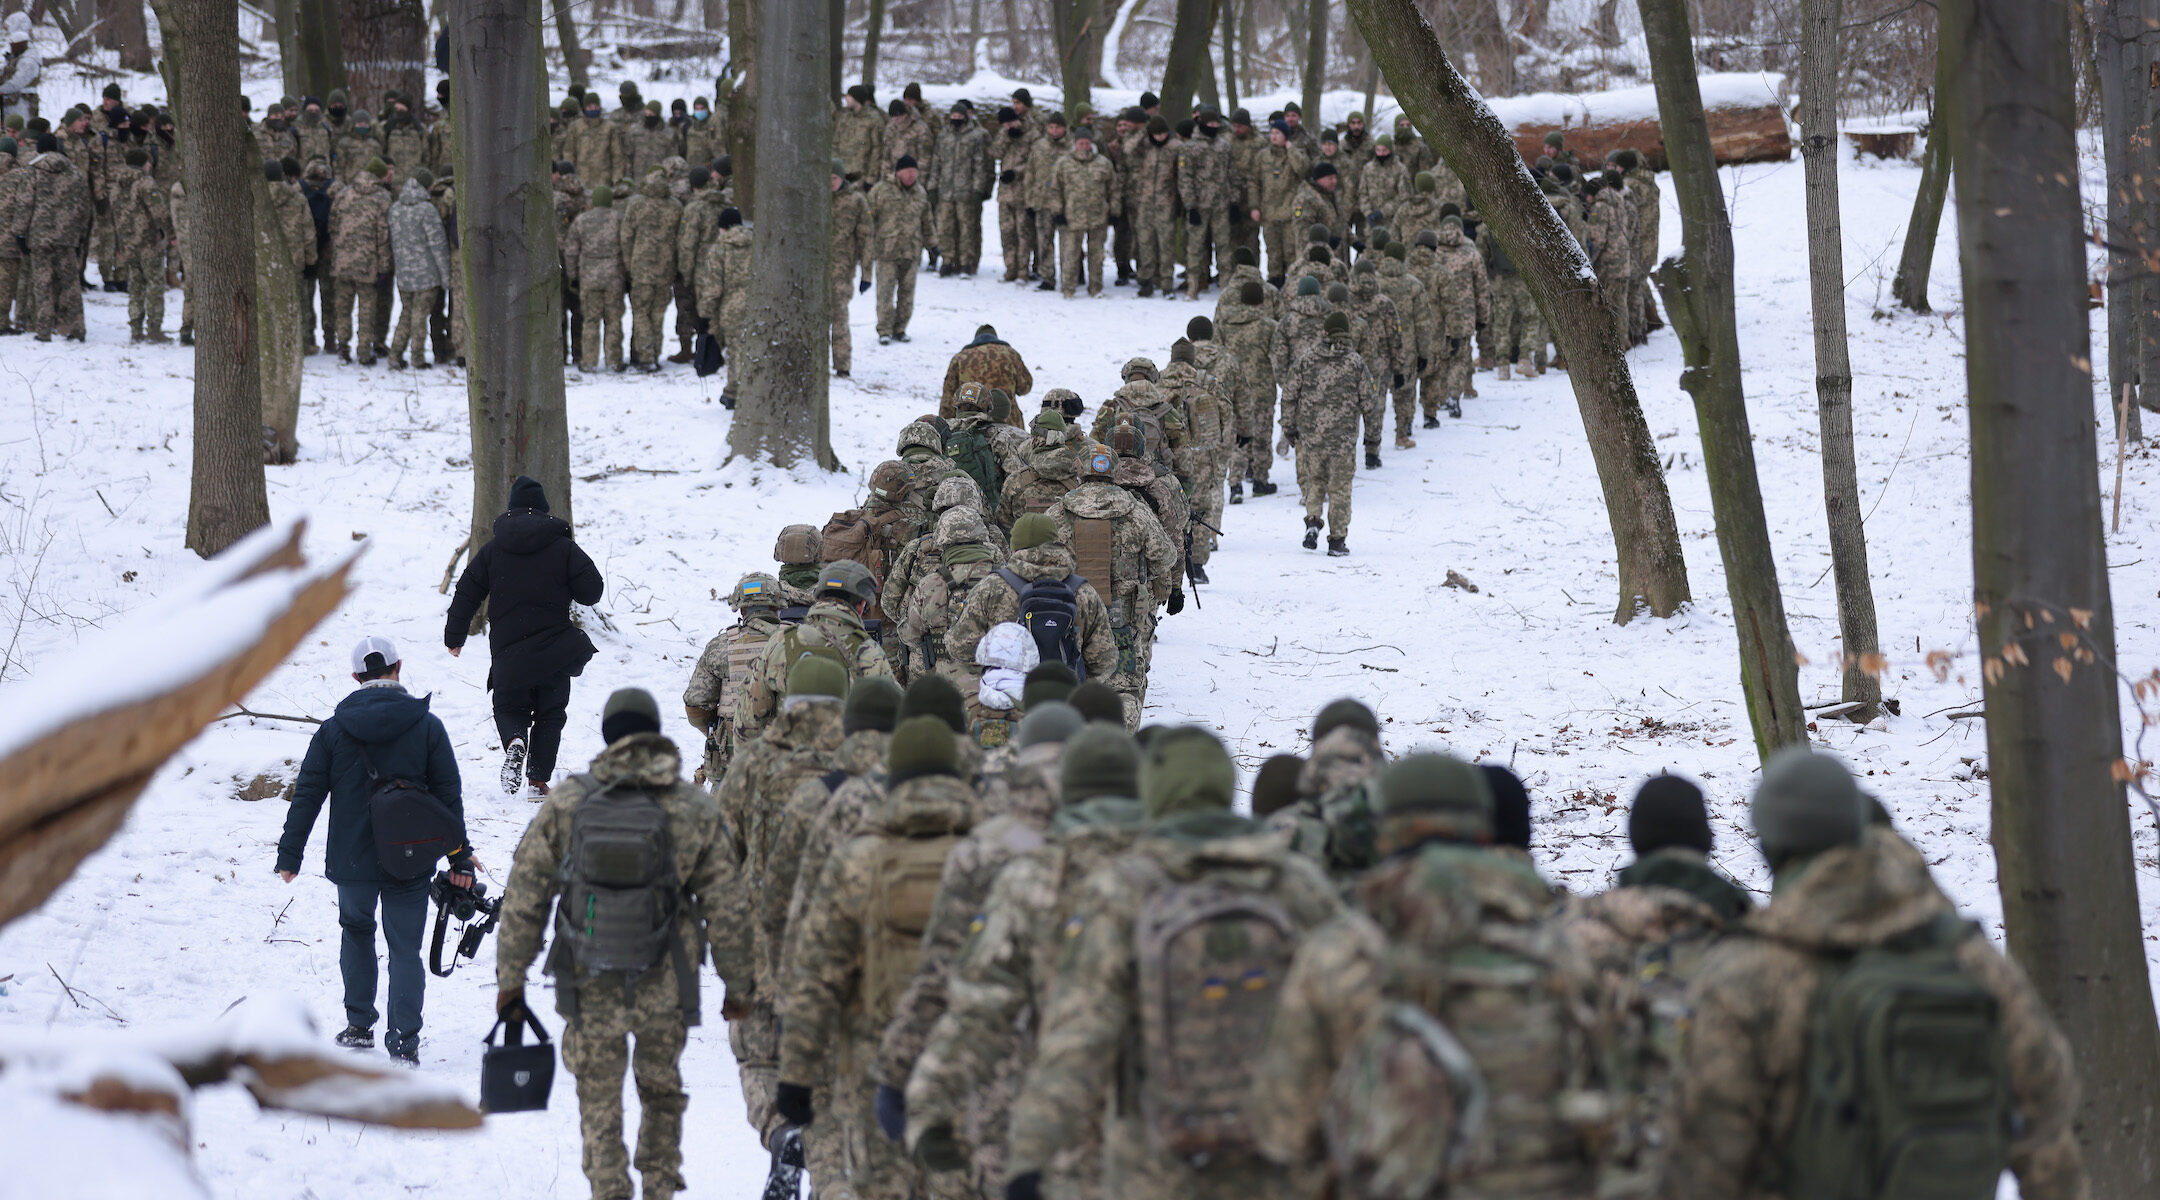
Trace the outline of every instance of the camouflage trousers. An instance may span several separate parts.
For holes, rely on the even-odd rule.
[[[1263,225],[1266,243],[1266,274],[1269,280],[1278,282],[1277,287],[1288,285],[1291,273],[1302,254],[1303,236],[1295,221],[1286,217],[1280,220],[1265,221]]]
[[[1137,1114],[1110,1117],[1105,1128],[1101,1195],[1119,1200],[1290,1200],[1318,1194],[1306,1172],[1281,1168],[1256,1157],[1239,1155],[1219,1158],[1198,1169],[1152,1146],[1143,1120]]]
[[[1230,463],[1231,451],[1212,449],[1195,457],[1194,478],[1195,488],[1191,497],[1191,512],[1196,521],[1191,530],[1192,538],[1189,561],[1204,566],[1209,560],[1216,545],[1216,534],[1196,522],[1202,522],[1219,530],[1222,526],[1225,503],[1225,475]]]
[[[819,1199],[848,1197],[854,1200],[978,1200],[972,1171],[926,1172],[912,1161],[902,1145],[885,1137],[877,1122],[875,1110],[875,1084],[859,1072],[848,1072],[849,1077],[835,1081],[830,1109],[836,1131],[844,1130],[844,1159],[838,1188],[829,1191],[819,1184],[813,1168],[813,1189]],[[875,1045],[856,1047],[855,1060],[866,1062],[875,1054]]]
[[[102,282],[123,281],[130,264],[121,256],[117,242],[116,226],[111,217],[109,203],[95,206],[92,233],[92,246]]]
[[[730,1047],[737,1063],[748,1122],[758,1133],[761,1143],[769,1143],[771,1134],[783,1124],[775,1109],[779,1035],[777,1018],[771,1006],[753,1003],[745,1015],[728,1023],[727,1031]],[[708,775],[715,781],[722,776]]]
[[[85,332],[80,272],[83,263],[72,247],[45,250],[33,247],[26,261],[30,277],[31,321],[26,327],[39,334],[77,335]]]
[[[155,338],[162,338],[165,313],[165,283],[163,255],[135,257],[124,264],[124,277],[128,286],[128,322],[131,335],[147,334]]]
[[[374,287],[375,303],[372,323],[368,326],[371,350],[379,352],[387,349],[387,341],[392,313],[394,283],[389,279],[380,279]]]
[[[8,248],[9,257],[0,257],[0,329],[16,328],[19,324],[27,324],[28,314],[26,305],[17,306],[17,293],[25,276],[22,258],[14,256],[14,249],[11,244]]]
[[[1645,274],[1638,274],[1630,278],[1629,289],[1629,330],[1630,341],[1639,342],[1646,339],[1654,323],[1659,323],[1652,284]]]
[[[575,1077],[580,1111],[583,1169],[596,1200],[628,1200],[633,1195],[623,1137],[623,1077],[627,1068],[634,1080],[641,1109],[635,1160],[648,1195],[681,1191],[681,1128],[687,1098],[682,1087],[679,1060],[688,1038],[671,970],[641,980],[626,1003],[623,989],[609,976],[579,989],[579,1014],[567,1022],[560,1041],[563,1064]]]
[[[1518,274],[1497,274],[1491,281],[1492,310],[1491,327],[1496,359],[1502,362],[1518,363],[1528,354],[1536,365],[1542,366],[1545,335],[1543,320],[1527,285]]]
[[[982,226],[982,204],[971,195],[959,198],[943,198],[938,202],[935,215],[936,244],[940,248],[943,263],[959,271],[971,273],[978,268],[981,254]]]
[[[748,299],[744,296],[723,302],[716,325],[726,351],[725,381],[722,395],[731,401],[736,398],[738,382],[747,377],[749,365],[745,356],[738,351],[746,351],[749,344],[747,321],[750,311]]]
[[[328,333],[333,347],[350,350],[358,362],[365,364],[374,362],[373,340],[370,334],[375,325],[378,294],[371,280],[336,279],[333,310],[334,326]],[[183,326],[190,323],[184,319]]]
[[[1175,227],[1171,213],[1166,209],[1145,206],[1137,216],[1138,225],[1134,273],[1140,283],[1151,285],[1166,293],[1174,287],[1176,263],[1174,249]]]
[[[1452,337],[1443,335],[1438,348],[1438,354],[1429,359],[1429,368],[1425,377],[1421,377],[1421,403],[1426,416],[1436,416],[1443,405],[1451,412],[1459,413],[1461,399],[1474,367],[1474,350],[1471,336]]]
[[[1261,228],[1251,217],[1249,209],[1240,208],[1237,217],[1227,219],[1226,239],[1229,250],[1233,251],[1241,247],[1249,249],[1253,252],[1255,265],[1259,263],[1262,251],[1261,240]]]
[[[1110,259],[1115,268],[1117,282],[1121,284],[1131,280],[1137,241],[1133,211],[1128,207],[1115,216],[1112,222],[1112,231],[1110,239]]]
[[[1407,375],[1403,384],[1390,389],[1395,417],[1396,434],[1399,439],[1414,439],[1413,431],[1416,425],[1418,384],[1417,377]]]
[[[465,299],[463,273],[454,257],[453,268],[443,300],[434,305],[435,314],[431,327],[438,358],[444,357],[443,348],[447,345],[449,358],[465,358]]]
[[[854,285],[854,271],[851,264],[847,271],[834,273],[830,278],[830,325],[831,365],[834,372],[851,372],[852,358],[852,340],[849,325],[849,306],[856,292]]]
[[[679,344],[679,352],[685,354],[691,352],[695,334],[695,325],[698,315],[694,286],[679,276],[674,282],[672,288],[675,311],[674,331]]]
[[[1189,214],[1185,219],[1185,261],[1187,273],[1187,296],[1195,298],[1211,284],[1214,255],[1220,254],[1227,269],[1227,246],[1223,244],[1227,217],[1225,212],[1202,210],[1200,224],[1192,225]]]
[[[1057,280],[1056,236],[1059,228],[1054,222],[1053,216],[1047,209],[1037,209],[1032,219],[1033,240],[1031,250],[1035,274],[1043,281],[1055,284]]]
[[[1355,446],[1321,446],[1308,443],[1297,448],[1297,477],[1305,512],[1305,523],[1309,526],[1321,525],[1324,514],[1330,540],[1346,539],[1351,517],[1351,492],[1357,460]]]
[[[1625,342],[1629,327],[1629,279],[1625,272],[1626,264],[1615,264],[1609,273],[1599,272],[1597,286],[1599,300],[1614,319],[1616,332]]]
[[[1244,445],[1234,450],[1234,481],[1248,475],[1255,483],[1267,483],[1272,468],[1276,397],[1275,388],[1260,390],[1239,396],[1237,407],[1237,426]]]
[[[879,336],[891,336],[905,333],[912,317],[915,289],[921,258],[919,254],[904,259],[880,259],[875,272],[876,325]]]
[[[577,364],[582,371],[593,371],[604,360],[609,369],[623,366],[622,323],[625,289],[619,284],[585,285],[580,287],[580,307],[582,311],[582,354]]]
[[[429,319],[442,291],[439,287],[399,292],[400,306],[395,322],[390,349],[390,359],[394,364],[405,361],[409,344],[412,365],[426,366],[429,347]]]
[[[670,280],[633,282],[627,292],[631,317],[630,358],[633,363],[658,363],[664,336],[664,320],[672,294]]]
[[[1084,247],[1086,288],[1090,296],[1101,295],[1104,285],[1102,275],[1107,227],[1080,228],[1069,225],[1059,227],[1060,247],[1061,295],[1068,299],[1073,298],[1082,276]]]
[[[1029,228],[1030,218],[1027,210],[1019,202],[1006,200],[1007,190],[1001,185],[998,209],[1000,243],[1005,269],[1003,281],[1013,282],[1026,276],[1029,270],[1029,254],[1032,244]]]

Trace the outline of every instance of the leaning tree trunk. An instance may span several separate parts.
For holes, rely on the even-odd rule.
[[[242,113],[231,99],[240,92],[238,9],[215,0],[157,0],[176,124],[191,132],[182,165],[191,234],[187,266],[202,317],[197,323],[194,361],[192,474],[186,545],[203,557],[212,557],[269,520],[262,450],[261,391],[256,345],[258,304],[253,235],[255,184],[261,180],[260,158]]]
[[[874,91],[877,85],[877,71],[879,59],[879,45],[885,18],[885,0],[868,0],[864,40],[862,83]]]
[[[570,84],[577,88],[589,88],[589,54],[583,49],[574,14],[575,0],[552,0],[552,9],[560,47],[564,56]]]
[[[524,473],[543,483],[553,515],[573,522],[564,380],[560,262],[550,177],[547,89],[540,0],[453,0],[451,30],[460,252],[454,266],[464,272],[468,402],[473,466],[472,549],[487,541],[494,517],[503,511],[511,480]]]
[[[1716,527],[1739,644],[1741,681],[1758,754],[1762,757],[1805,738],[1795,661],[1764,512],[1745,403],[1737,330],[1731,230],[1697,80],[1685,0],[1637,0],[1652,65],[1664,140],[1683,226],[1684,258],[1667,260],[1656,276],[1687,362],[1680,382],[1695,402]]]
[[[1862,706],[1849,715],[1856,723],[1874,720],[1881,698],[1877,617],[1871,587],[1856,468],[1852,405],[1853,388],[1846,319],[1838,165],[1840,150],[1836,105],[1842,0],[1801,0],[1800,92],[1818,407],[1825,503],[1842,642],[1842,700]]]
[[[1307,42],[1303,70],[1301,104],[1304,120],[1316,130],[1322,126],[1321,99],[1326,83],[1327,57],[1330,10],[1325,0],[1306,0]],[[1351,11],[1358,11],[1354,4]]]
[[[1625,624],[1642,611],[1668,617],[1689,599],[1686,568],[1654,439],[1644,418],[1624,356],[1623,333],[1599,299],[1581,249],[1533,182],[1508,132],[1454,66],[1414,0],[1348,0],[1348,7],[1377,58],[1394,95],[1457,176],[1529,286],[1570,364],[1568,375],[1582,416],[1614,538],[1619,594],[1614,621]]]
[[[746,220],[754,220],[757,210],[758,176],[757,172],[758,152],[757,132],[759,76],[758,65],[760,11],[764,0],[735,0],[729,6],[729,47],[736,71],[734,84],[727,97],[727,141],[738,208]],[[821,106],[829,110],[834,102],[828,99]]]
[[[261,386],[262,457],[265,464],[280,465],[294,463],[298,452],[297,427],[302,386],[303,335],[299,272],[293,267],[291,249],[271,197],[270,187],[291,185],[269,183],[258,171],[252,185],[255,219],[255,267],[258,301],[258,335],[256,340]]]
[[[143,0],[97,0],[96,9],[98,24],[95,42],[99,47],[119,50],[119,65],[124,71],[149,72],[154,69],[148,36],[145,4]],[[281,41],[284,33],[284,22],[281,15],[280,24]]]
[[[1928,289],[1940,222],[1952,178],[1954,141],[1945,127],[1939,105],[1930,120],[1925,145],[1922,173],[1899,264],[1892,285],[1892,296],[1901,306],[1918,313],[1931,312]],[[1938,67],[1938,98],[1941,92],[1940,71]]]
[[[2160,240],[2147,222],[2150,211],[2143,198],[2149,179],[2157,186],[2151,113],[2145,99],[2153,56],[2140,39],[2146,21],[2160,18],[2160,4],[2152,0],[2105,0],[2094,40],[2100,86],[2102,135],[2107,181],[2107,226],[2108,394],[2121,437],[2142,439],[2140,401],[2155,402],[2142,388],[2142,336],[2160,336],[2160,329],[2143,319],[2148,272],[2138,255],[2160,249]]]
[[[1071,119],[1077,120],[1077,108],[1091,99],[1091,85],[1088,48],[1096,25],[1101,18],[1099,0],[1052,0],[1052,44],[1058,59],[1058,72],[1063,95],[1063,107]]]
[[[2083,1089],[2075,1126],[2095,1198],[2160,1195],[2160,1042],[2140,921],[2137,880],[2122,772],[2122,735],[2107,557],[2102,534],[2071,61],[2061,7],[2029,0],[1944,0],[1940,43],[1947,124],[1954,135],[1970,416],[1975,590],[1984,686],[1995,849],[2008,943],[2074,1050]]]
[[[832,107],[824,101],[827,6],[798,0],[763,0],[762,35],[773,51],[765,60],[774,67],[763,80],[771,101],[762,105],[757,138],[761,148],[765,215],[754,224],[750,319],[745,359],[749,371],[729,433],[730,457],[764,458],[784,467],[808,456],[826,470],[839,468],[831,447],[828,410],[830,303],[827,268],[830,243],[830,149]]]
[[[366,108],[382,119],[387,90],[395,89],[417,101],[424,91],[429,48],[425,10],[420,0],[376,0],[368,4],[344,3],[338,5],[342,45],[347,71],[346,86],[353,109]]]
[[[1165,75],[1160,95],[1162,112],[1172,123],[1189,112],[1208,55],[1213,13],[1210,0],[1177,0],[1172,36],[1165,67]]]

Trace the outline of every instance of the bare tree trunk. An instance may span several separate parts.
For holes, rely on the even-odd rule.
[[[845,64],[844,30],[847,0],[829,0],[828,27],[829,64],[827,73],[831,92],[831,103],[836,107],[840,105],[844,94]],[[760,0],[737,0],[738,4],[756,5]]]
[[[874,90],[877,85],[877,75],[879,43],[885,16],[885,0],[868,0],[864,42],[862,82]]]
[[[1226,113],[1239,106],[1240,86],[1236,64],[1237,42],[1237,27],[1236,14],[1240,0],[1219,0],[1220,38],[1222,50],[1222,102]]]
[[[1514,92],[1512,43],[1499,11],[1498,0],[1474,0],[1468,5],[1466,39],[1471,55],[1476,59],[1478,85],[1489,95],[1508,95]]]
[[[1329,22],[1329,8],[1325,0],[1307,0],[1307,44],[1303,71],[1301,105],[1305,119],[1317,130],[1321,124],[1321,99],[1326,83]]]
[[[365,5],[346,3],[337,5],[347,76],[346,84],[352,107],[382,114],[386,91],[396,89],[408,96],[419,97],[424,90],[429,44],[422,0],[381,0]]]
[[[148,72],[154,69],[148,38],[146,13],[144,0],[96,0],[96,14],[99,23],[95,40],[99,47],[119,50],[119,66],[126,71]],[[280,13],[280,32],[283,37],[284,19]]]
[[[205,558],[215,555],[269,520],[262,456],[261,383],[256,347],[257,321],[253,186],[261,180],[260,158],[241,112],[231,99],[240,92],[238,9],[216,0],[157,0],[176,123],[191,132],[182,170],[192,234],[187,265],[204,318],[197,323],[194,363],[192,472],[186,546]]]
[[[272,0],[271,8],[275,15],[280,58],[281,82],[286,93],[298,97],[309,93],[305,90],[306,66],[300,46],[299,0]],[[101,7],[111,5],[115,0],[99,0]]]
[[[2151,273],[2140,260],[2140,254],[2160,249],[2160,235],[2145,222],[2150,213],[2143,199],[2150,179],[2159,185],[2150,110],[2143,101],[2154,57],[2139,38],[2148,21],[2160,20],[2160,4],[2152,0],[2104,0],[2095,39],[2107,181],[2107,240],[2109,251],[2107,283],[2109,407],[2116,415],[2119,436],[2142,440],[2141,404],[2160,401],[2142,388],[2142,336],[2160,336],[2160,328],[2146,334],[2144,290]],[[2127,391],[2132,399],[2127,405],[2119,403]]]
[[[1063,108],[1070,115],[1075,114],[1080,105],[1089,101],[1091,95],[1088,47],[1096,24],[1102,19],[1098,0],[1051,0],[1053,50],[1058,60],[1058,73],[1063,94]]]
[[[1800,93],[1818,401],[1824,493],[1842,640],[1842,700],[1863,706],[1850,715],[1855,722],[1873,721],[1882,696],[1874,657],[1879,654],[1877,619],[1870,579],[1855,460],[1851,369],[1846,319],[1838,165],[1840,150],[1836,104],[1842,0],[1801,0]]]
[[[543,483],[553,515],[574,523],[564,382],[560,260],[549,173],[551,164],[541,0],[453,0],[452,59],[460,252],[455,266],[464,273],[468,403],[474,476],[470,531],[474,548],[488,540],[494,517],[503,511],[511,481],[523,473]]]
[[[1175,18],[1160,96],[1163,116],[1174,123],[1189,112],[1208,51],[1213,16],[1210,0],[1177,0]]]
[[[765,79],[770,101],[762,105],[757,137],[761,147],[765,214],[754,225],[749,341],[758,350],[747,355],[749,371],[729,433],[730,456],[761,458],[786,467],[807,456],[827,470],[839,469],[830,442],[828,399],[830,294],[827,271],[830,237],[829,150],[833,109],[823,100],[828,6],[796,0],[763,0],[763,36],[773,51],[765,57],[775,68]]]
[[[1640,406],[1624,355],[1623,333],[1598,297],[1580,248],[1532,181],[1509,134],[1457,70],[1413,0],[1348,0],[1347,6],[1377,58],[1395,96],[1454,171],[1527,282],[1569,362],[1568,378],[1577,398],[1614,537],[1619,595],[1614,621],[1625,624],[1641,612],[1668,617],[1689,599],[1686,569],[1656,446]]]
[[[2143,940],[2121,761],[2122,741],[2109,578],[2101,522],[2071,64],[2060,7],[2028,0],[1945,0],[1940,43],[1947,123],[1956,139],[1957,200],[1967,347],[1976,607],[1982,655],[1995,849],[2008,944],[2071,1044],[2081,1075],[2082,1103],[2074,1124],[2096,1198],[2160,1195],[2160,1043]]]
[[[299,88],[292,95],[326,97],[329,92],[344,86],[347,77],[344,65],[340,27],[333,0],[292,0],[296,29],[292,42],[296,49]]]
[[[575,0],[552,0],[552,9],[559,43],[565,59],[571,86],[585,88],[590,86],[589,74],[590,54],[583,49],[574,13]]]
[[[270,194],[271,185],[258,170],[252,183],[255,215],[255,265],[258,301],[257,351],[261,384],[262,453],[265,464],[292,464],[298,454],[297,425],[302,387],[303,339],[299,273],[292,264],[291,251]]]
[[[972,78],[982,60],[984,35],[982,12],[982,0],[970,0],[967,42],[967,61],[959,76],[963,79]]]
[[[1516,10],[1515,33],[1524,38],[1533,40],[1544,36],[1549,13],[1551,0],[1520,0]]]
[[[738,208],[746,220],[754,219],[757,209],[757,151],[759,22],[763,0],[735,0],[730,6],[729,48],[738,73],[728,97],[727,138]],[[836,101],[828,98],[821,107],[829,110]]]
[[[1685,0],[1638,0],[1659,103],[1660,121],[1683,226],[1685,257],[1667,260],[1656,277],[1687,360],[1681,383],[1695,401],[1719,544],[1739,642],[1741,680],[1758,753],[1762,757],[1805,738],[1795,655],[1785,616],[1752,447],[1738,345],[1731,232],[1697,79]]]
[[[1930,121],[1924,150],[1923,169],[1892,290],[1895,301],[1918,314],[1932,311],[1927,293],[1940,222],[1952,178],[1954,140],[1944,125],[1939,104]]]
[[[1595,37],[1600,44],[1607,47],[1617,47],[1622,41],[1618,24],[1618,10],[1619,0],[1599,0],[1594,26]]]
[[[1026,43],[1021,24],[1016,0],[1001,0],[1008,42],[1008,59],[1006,74],[1016,77],[1021,76],[1027,67]]]

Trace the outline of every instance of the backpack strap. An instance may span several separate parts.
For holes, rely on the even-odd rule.
[[[835,793],[848,777],[848,772],[841,769],[836,769],[820,777],[820,782],[826,787],[829,794]]]
[[[995,569],[995,573],[1014,590],[1016,598],[1030,585],[1024,580],[1008,567],[1001,566]]]

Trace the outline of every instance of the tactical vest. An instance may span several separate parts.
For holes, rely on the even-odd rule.
[[[1112,602],[1117,601],[1119,581],[1115,571],[1116,522],[1103,518],[1073,517],[1072,549],[1077,573],[1094,585],[1098,594]]]

